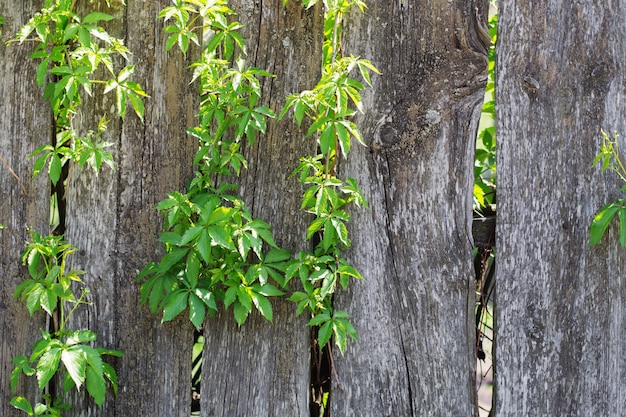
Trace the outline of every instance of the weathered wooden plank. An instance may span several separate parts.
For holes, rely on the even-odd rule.
[[[17,355],[30,355],[32,343],[40,338],[40,329],[46,327],[46,317],[40,312],[31,318],[24,304],[13,299],[13,293],[18,284],[28,277],[28,272],[21,265],[20,255],[29,237],[26,227],[30,227],[44,234],[48,234],[49,206],[49,185],[44,175],[33,181],[32,169],[34,161],[27,156],[38,147],[52,140],[50,123],[51,117],[47,102],[41,99],[43,91],[35,85],[36,63],[28,59],[33,45],[26,44],[7,47],[6,43],[32,15],[36,9],[30,1],[0,2],[0,14],[4,19],[0,44],[0,135],[0,221],[6,228],[0,232],[0,415],[10,417],[24,415],[9,404],[11,397],[9,378],[14,366],[11,361]],[[16,394],[24,396],[32,400],[36,398],[37,387],[35,378],[22,378]]]
[[[275,417],[308,415],[309,385],[309,358],[310,340],[306,314],[295,318],[295,304],[283,298],[272,300],[274,312],[274,323],[270,324],[255,311],[239,330],[232,316],[232,309],[221,315],[207,321],[204,333],[204,359],[202,371],[201,414],[208,416],[258,416]],[[246,25],[243,32],[248,51],[247,63],[273,73],[277,77],[263,79],[263,102],[278,113],[288,95],[313,88],[320,75],[321,52],[323,31],[321,3],[308,11],[297,1],[290,1],[284,8],[282,0],[263,0],[256,2],[241,0],[230,2],[231,7],[238,13],[237,20]],[[307,219],[300,209],[302,190],[296,178],[289,178],[290,172],[298,166],[300,156],[315,155],[315,142],[312,138],[305,139],[306,130],[300,130],[289,116],[282,121],[269,123],[267,134],[259,136],[254,147],[245,151],[249,164],[249,170],[242,174],[240,193],[256,217],[271,224],[278,244],[295,252],[309,249],[305,239]]]
[[[358,119],[369,148],[355,146],[342,171],[356,178],[370,203],[370,210],[352,211],[350,260],[364,275],[365,281],[353,283],[350,292],[336,295],[335,306],[352,314],[361,340],[350,344],[345,357],[334,356],[338,374],[334,381],[331,402],[333,416],[473,416],[476,412],[474,397],[474,298],[475,284],[472,263],[471,227],[474,141],[487,71],[486,46],[479,40],[485,23],[487,2],[462,0],[410,2],[369,1],[366,14],[352,13],[347,24],[345,51],[370,58],[384,75],[375,78],[373,87],[364,97],[365,114]]]
[[[141,123],[130,108],[123,123],[115,114],[114,96],[101,96],[101,90],[94,91],[94,100],[87,103],[79,118],[82,129],[92,128],[105,111],[111,120],[105,139],[115,144],[112,149],[116,163],[116,172],[106,168],[97,176],[88,170],[72,173],[67,191],[68,211],[66,237],[81,250],[73,264],[87,271],[85,282],[91,289],[91,300],[94,304],[78,315],[74,324],[87,326],[99,333],[99,345],[125,350],[124,358],[114,361],[120,381],[120,392],[116,399],[109,398],[101,411],[89,401],[82,406],[81,416],[97,415],[118,416],[189,416],[191,400],[191,346],[193,342],[193,327],[184,317],[174,323],[160,324],[160,317],[151,314],[146,306],[139,308],[138,286],[134,281],[139,269],[162,254],[162,245],[156,240],[161,232],[161,221],[155,207],[169,192],[183,189],[192,174],[192,161],[198,146],[186,133],[186,128],[194,126],[197,101],[194,85],[190,85],[192,52],[185,61],[178,51],[165,52],[166,34],[162,31],[163,21],[157,17],[160,10],[171,3],[167,0],[153,1],[128,0],[125,5],[113,1],[114,9],[108,9],[103,1],[82,5],[90,10],[103,10],[116,16],[106,27],[113,36],[121,37],[133,54],[131,60],[135,67],[133,79],[140,83],[150,97],[145,100],[145,124]]]
[[[626,50],[623,35],[626,31],[626,5],[622,2],[578,2],[513,0],[501,3],[497,69],[498,199],[496,322],[496,415],[509,416],[622,416],[626,401],[626,252],[618,246],[615,226],[597,247],[588,248],[588,228],[596,210],[617,197],[620,185],[612,174],[603,175],[592,163],[600,142],[600,130],[626,132],[624,113],[626,70],[623,63]]]

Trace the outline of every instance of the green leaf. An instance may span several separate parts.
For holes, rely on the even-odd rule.
[[[194,293],[189,293],[189,319],[198,330],[203,324],[206,313],[205,303]]]
[[[164,272],[169,271],[172,267],[180,262],[183,257],[188,253],[189,249],[185,248],[176,248],[171,252],[166,254],[162,259],[159,265],[159,271]]]
[[[237,300],[246,308],[250,311],[252,307],[252,298],[250,293],[249,292],[249,288],[242,285],[238,287],[237,292]]]
[[[83,18],[83,24],[90,23],[95,23],[102,20],[107,21],[111,21],[114,17],[108,14],[100,12],[92,12]]]
[[[212,212],[207,221],[207,224],[214,224],[223,222],[231,218],[235,211],[231,208],[223,207],[218,207]]]
[[[200,254],[202,258],[205,263],[210,264],[212,256],[211,255],[211,239],[207,230],[203,230],[198,240],[197,247]]]
[[[103,404],[106,392],[106,384],[105,379],[103,373],[90,366],[86,370],[86,387],[88,392],[93,398],[95,403],[101,408]]]
[[[259,286],[255,284],[254,288],[256,293],[258,293],[262,294],[266,296],[279,296],[284,295],[284,292],[273,286],[274,285],[267,284]]]
[[[200,273],[201,266],[201,262],[196,252],[191,252],[187,257],[186,268],[185,273],[190,286],[192,289],[197,286]]]
[[[328,155],[331,150],[334,151],[336,147],[336,138],[334,130],[334,126],[337,126],[331,123],[326,126],[319,138],[320,149],[323,155]]]
[[[333,333],[333,330],[332,321],[326,321],[320,328],[318,332],[318,345],[321,350],[326,344],[327,344],[331,337]]]
[[[318,326],[325,322],[330,321],[331,319],[330,315],[327,313],[316,314],[313,318],[312,317],[308,323],[308,326]]]
[[[315,233],[319,231],[328,219],[328,217],[318,217],[314,219],[314,220],[308,228],[307,231],[307,239],[311,239],[311,238]]]
[[[189,292],[185,290],[181,289],[173,292],[164,300],[165,306],[163,310],[163,315],[162,322],[170,321],[187,308]]]
[[[185,231],[185,232],[182,237],[179,244],[182,245],[180,246],[185,245],[191,241],[196,239],[199,235],[202,232],[203,228],[202,226],[194,226]]]
[[[61,358],[62,361],[71,378],[74,382],[79,391],[85,379],[85,371],[87,364],[85,357],[83,355],[82,351],[75,349],[67,349],[62,351]]]
[[[594,218],[590,226],[590,240],[589,245],[592,246],[596,245],[600,241],[606,230],[610,222],[616,213],[619,207],[616,203],[610,203],[601,208]]]
[[[339,140],[340,148],[345,158],[350,153],[350,147],[351,143],[350,139],[350,135],[349,133],[342,123],[334,123],[335,130],[335,134]]]
[[[264,263],[268,264],[272,264],[285,261],[291,258],[291,251],[284,249],[272,249],[265,255],[264,259]]]
[[[180,244],[182,237],[180,234],[172,232],[165,232],[157,239],[161,242],[176,246],[182,245]]]
[[[117,375],[114,368],[110,365],[106,363],[103,363],[103,373],[107,380],[109,380],[114,391],[114,394],[117,395],[118,389],[118,380]]]
[[[217,226],[212,226],[207,228],[208,233],[214,243],[227,249],[234,249],[234,246],[231,240],[230,241],[231,237],[227,230],[221,227]]]
[[[626,246],[626,207],[623,206],[619,208],[618,213],[619,224],[620,234],[620,238],[619,240],[622,247]]]
[[[335,338],[335,342],[339,349],[343,355],[347,346],[347,334],[346,329],[342,326],[342,322],[336,321],[332,324],[332,328]]]
[[[253,300],[255,306],[262,316],[266,318],[269,322],[273,322],[273,313],[270,301],[266,297],[258,293],[254,295]]]
[[[31,368],[27,356],[21,355],[13,358],[12,363],[16,365],[10,376],[11,393],[15,393],[19,379],[22,373],[28,376],[32,376],[36,371],[32,368]]]
[[[29,401],[25,398],[24,397],[16,396],[11,399],[10,404],[17,409],[18,409],[25,412],[30,416],[34,416],[32,406]]]
[[[217,312],[217,306],[214,294],[210,291],[206,289],[202,288],[196,288],[194,292],[196,296],[200,298],[207,307],[214,312]]]
[[[235,319],[238,324],[238,326],[241,326],[246,320],[251,310],[251,309],[244,306],[239,302],[235,302],[234,307],[234,315]]]
[[[52,153],[50,158],[49,173],[50,179],[54,186],[56,185],[60,179],[61,174],[62,170],[62,163],[59,157],[56,153]]]
[[[38,386],[40,390],[43,390],[57,371],[59,367],[59,363],[61,358],[61,349],[58,347],[49,347],[41,356],[36,367],[37,371],[36,373],[38,381]]]

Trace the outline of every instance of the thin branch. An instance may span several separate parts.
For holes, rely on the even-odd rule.
[[[7,161],[0,155],[0,161],[9,171],[16,180],[17,180],[20,187],[24,195],[28,195],[27,191],[22,181],[21,180],[9,165]]]

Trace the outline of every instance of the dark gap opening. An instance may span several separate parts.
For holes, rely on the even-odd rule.
[[[200,401],[201,383],[202,375],[201,375],[203,356],[203,327],[194,331],[194,341],[192,349],[192,361],[191,384],[191,415],[200,415]]]
[[[311,417],[330,417],[330,412],[329,408],[332,380],[332,363],[330,341],[320,350],[317,340],[319,327],[315,326],[310,329],[311,346],[310,379],[310,398],[309,409]]]
[[[496,88],[495,65],[498,17],[498,0],[490,0],[488,4],[489,9],[485,20],[480,25],[487,31],[492,43],[487,47],[488,65],[488,74],[481,117],[479,122],[475,148],[474,217],[473,225],[474,249],[474,265],[476,281],[475,310],[475,386],[477,413],[478,417],[489,417],[493,415],[493,407],[494,397],[493,393],[495,373],[494,368],[494,307],[496,251],[495,238],[497,206],[496,125]]]
[[[69,170],[70,162],[66,161],[62,167],[60,177],[56,185],[51,182],[50,211],[50,217],[49,221],[52,234],[57,236],[64,235],[66,231],[66,213],[67,209],[66,198],[66,188],[69,175]],[[52,124],[51,143],[55,149],[57,146],[57,135],[60,129],[57,125],[56,121],[53,117]]]

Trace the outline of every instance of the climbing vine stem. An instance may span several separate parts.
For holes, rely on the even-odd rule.
[[[350,151],[352,138],[364,145],[364,140],[356,125],[351,119],[362,106],[360,92],[366,87],[352,75],[356,71],[364,82],[371,84],[370,73],[380,73],[368,60],[353,56],[343,56],[341,44],[344,16],[355,6],[363,12],[366,7],[364,1],[352,0],[324,0],[325,14],[321,80],[313,89],[290,96],[280,114],[279,119],[292,109],[296,121],[300,127],[305,115],[311,123],[306,136],[317,141],[318,154],[301,158],[300,163],[294,172],[306,188],[302,200],[301,208],[312,215],[313,219],[307,229],[307,237],[314,245],[313,251],[299,253],[294,261],[290,262],[286,271],[286,278],[300,277],[304,291],[295,291],[289,299],[297,303],[297,314],[307,310],[312,317],[308,324],[318,329],[316,342],[319,349],[323,349],[333,336],[338,349],[343,353],[347,346],[348,337],[357,339],[357,332],[351,323],[349,313],[333,308],[333,296],[338,285],[344,289],[348,286],[350,278],[362,279],[360,272],[350,265],[341,253],[351,246],[346,225],[351,218],[348,212],[348,206],[367,207],[367,203],[355,180],[351,178],[342,179],[337,176],[337,165],[341,157],[347,158]],[[317,1],[303,1],[308,8],[314,6]]]
[[[113,16],[97,11],[81,16],[74,11],[76,0],[45,0],[43,6],[19,31],[9,44],[34,45],[30,58],[39,61],[34,79],[49,103],[53,118],[53,134],[49,143],[41,145],[29,156],[35,159],[33,173],[35,177],[43,171],[48,175],[58,206],[66,185],[67,173],[72,164],[91,166],[98,173],[103,164],[113,168],[113,157],[106,149],[113,144],[100,139],[106,130],[107,120],[103,114],[96,129],[81,135],[74,123],[74,117],[82,104],[84,95],[91,96],[95,86],[101,85],[102,94],[115,93],[118,116],[125,117],[127,104],[131,105],[139,118],[143,119],[144,107],[142,99],[147,96],[140,85],[132,81],[133,66],[128,65],[117,71],[113,60],[118,56],[126,60],[131,53],[120,40],[108,34],[100,23],[112,20]],[[103,360],[103,356],[121,357],[123,351],[92,347],[98,335],[88,329],[74,330],[67,328],[70,318],[79,306],[88,306],[89,289],[81,281],[82,270],[66,270],[66,258],[77,250],[62,238],[63,223],[52,235],[44,236],[30,229],[30,238],[21,260],[28,270],[29,277],[17,286],[14,296],[24,302],[31,316],[39,311],[49,316],[50,329],[41,331],[41,337],[32,347],[31,356],[20,355],[13,359],[14,369],[10,377],[11,389],[15,395],[21,376],[35,376],[41,397],[34,403],[18,394],[11,399],[11,405],[31,416],[47,415],[58,416],[72,406],[63,401],[63,394],[74,389],[80,391],[83,386],[98,406],[103,406],[108,384],[117,394],[118,384],[115,368]],[[109,77],[104,79],[95,78],[102,71]],[[74,293],[76,284],[80,287],[80,296]],[[62,388],[57,386],[56,381],[62,381]]]

